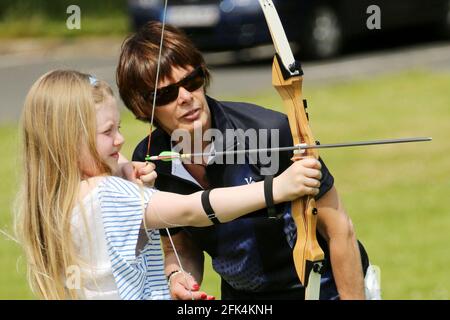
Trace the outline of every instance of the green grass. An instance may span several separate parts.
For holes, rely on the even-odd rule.
[[[402,145],[376,146],[359,148],[327,150],[321,153],[333,175],[347,211],[353,220],[358,236],[366,246],[373,264],[381,266],[383,297],[387,299],[450,299],[450,278],[448,271],[450,256],[448,249],[450,224],[450,120],[450,75],[413,71],[392,76],[386,76],[364,81],[314,88],[305,87],[304,95],[308,99],[310,121],[315,137],[323,143],[416,136],[433,136],[433,142]],[[279,105],[278,98],[273,95],[247,99],[265,105]]]
[[[311,125],[316,138],[325,143],[371,139],[394,138],[412,136],[432,136],[434,142],[321,151],[321,154],[335,178],[337,188],[352,219],[359,239],[364,243],[373,263],[381,267],[383,299],[450,299],[450,278],[448,271],[450,256],[447,246],[450,240],[450,202],[449,198],[450,184],[450,75],[416,71],[362,81],[317,87],[305,87],[305,97],[309,99]],[[7,230],[11,222],[10,210],[16,187],[17,156],[16,126],[0,126],[0,147],[4,155],[0,161],[0,169],[2,180],[0,187],[0,227]],[[24,279],[23,260],[17,263],[20,251],[15,244],[0,237],[0,299],[32,298]],[[130,155],[134,146],[147,133],[147,126],[134,120],[126,111],[123,116],[123,131],[128,142],[123,150],[126,155]],[[269,107],[281,104],[276,93],[266,91],[260,95],[251,97],[228,97],[229,99],[253,102]],[[218,297],[220,290],[218,279],[207,263],[205,279],[202,289]]]
[[[0,229],[12,235],[11,228],[13,201],[17,188],[18,174],[17,170],[21,167],[18,163],[18,148],[17,127],[12,125],[0,126],[0,147],[4,156],[0,161],[0,175],[1,179],[0,188]],[[14,299],[33,298],[25,283],[25,265],[23,259],[20,258],[20,250],[14,241],[10,240],[0,233],[0,299]]]

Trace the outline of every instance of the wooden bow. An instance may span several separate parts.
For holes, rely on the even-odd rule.
[[[288,118],[294,145],[305,143],[309,145],[316,144],[311,131],[306,110],[306,102],[302,96],[302,90],[303,72],[299,63],[295,60],[280,19],[272,0],[259,0],[261,7],[263,11],[272,37],[276,51],[272,69],[272,83],[282,98]],[[293,201],[291,205],[291,213],[297,228],[297,237],[293,252],[294,264],[300,281],[305,287],[305,300],[319,300],[321,274],[324,257],[324,253],[318,243],[316,236],[317,210],[314,197],[308,196]],[[294,153],[293,162],[303,157],[319,157],[317,149],[305,150],[301,155]]]

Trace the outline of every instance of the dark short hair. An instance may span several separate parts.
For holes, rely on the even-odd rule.
[[[144,25],[139,31],[125,39],[122,45],[119,61],[116,72],[116,79],[120,95],[126,107],[139,119],[145,121],[150,121],[152,106],[152,101],[147,101],[148,94],[154,90],[155,86],[156,77],[161,38],[162,24],[156,21],[151,21]],[[185,68],[189,66],[194,67],[202,66],[205,72],[205,88],[209,85],[210,75],[206,67],[206,64],[202,55],[185,33],[180,29],[170,25],[165,25],[163,43],[161,56],[159,80],[162,81],[168,79],[173,80],[171,77],[172,68],[175,67]]]

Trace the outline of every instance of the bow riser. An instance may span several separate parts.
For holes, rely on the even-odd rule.
[[[293,253],[294,262],[297,274],[302,284],[308,289],[309,279],[312,272],[314,264],[321,264],[324,259],[324,254],[318,243],[316,235],[317,217],[317,212],[314,197],[304,197],[292,202],[291,207],[291,213],[297,228],[297,238]],[[272,83],[282,98],[289,121],[294,144],[306,143],[313,145],[315,141],[308,123],[308,118],[305,111],[302,96],[302,84],[303,78],[301,75],[295,76],[290,76],[279,62],[279,58],[277,54],[274,59],[272,70]],[[309,149],[300,157],[295,155],[292,159],[294,162],[304,156],[318,158],[318,153],[316,149]],[[312,289],[315,296],[319,291],[316,289]],[[318,273],[318,278],[320,284],[320,276]],[[318,299],[318,295],[313,298]]]
[[[281,97],[287,113],[292,134],[294,145],[305,143],[309,145],[313,145],[316,144],[311,130],[308,124],[309,122],[302,99],[302,88],[303,76],[292,76],[287,79],[284,78],[284,74],[282,70],[277,56],[275,56],[272,69],[272,83]],[[319,155],[317,149],[310,149],[301,155],[306,156],[311,156],[318,159]]]

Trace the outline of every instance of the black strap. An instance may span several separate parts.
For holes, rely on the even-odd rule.
[[[216,216],[214,211],[210,203],[209,196],[211,189],[204,191],[201,196],[201,200],[203,208],[206,214],[211,221],[215,224],[220,224],[220,222]]]
[[[266,204],[267,209],[269,218],[276,218],[277,216],[273,198],[273,178],[275,178],[271,175],[269,175],[265,177],[264,182],[264,192]]]
[[[182,272],[181,270],[175,270],[171,272],[170,271],[169,275],[166,276],[167,281],[170,281],[171,276],[172,276],[177,273]]]

